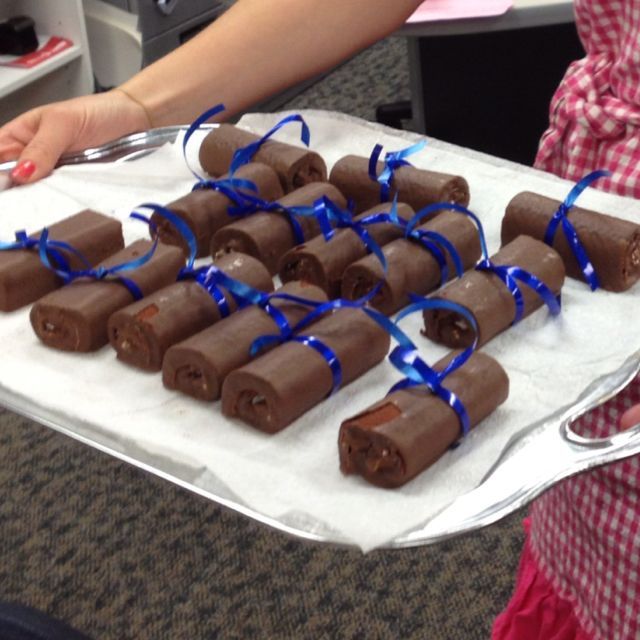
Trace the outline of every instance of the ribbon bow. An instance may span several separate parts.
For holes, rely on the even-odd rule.
[[[133,270],[147,263],[152,257],[157,247],[156,239],[147,253],[133,260],[110,267],[99,266],[95,268],[91,268],[88,261],[78,252],[73,250],[74,254],[78,255],[86,266],[85,270],[71,270],[65,263],[64,267],[52,265],[47,249],[51,246],[48,238],[48,229],[44,228],[42,232],[38,244],[40,258],[44,265],[53,271],[68,284],[79,278],[87,278],[99,281],[112,277],[114,281],[123,284],[129,291],[135,300],[140,300],[144,294],[134,281],[121,275],[121,272]]]
[[[378,182],[381,187],[381,191],[380,202],[387,202],[390,198],[392,181],[396,170],[403,166],[411,166],[405,158],[422,150],[426,145],[426,141],[422,140],[406,148],[393,152],[387,152],[384,159],[384,166],[379,176],[377,174],[377,165],[383,148],[381,144],[376,144],[373,149],[369,161],[368,173],[371,179]]]

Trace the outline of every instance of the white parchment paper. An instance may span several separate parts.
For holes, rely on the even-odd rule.
[[[509,400],[456,448],[445,455],[437,464],[402,489],[390,491],[371,487],[357,477],[342,477],[338,467],[337,435],[340,422],[382,397],[400,376],[387,361],[319,406],[277,435],[269,436],[223,417],[217,404],[201,403],[164,389],[159,374],[144,373],[119,363],[109,346],[92,355],[59,353],[41,345],[31,330],[27,309],[0,316],[0,386],[35,414],[82,438],[199,491],[219,496],[224,503],[257,513],[264,519],[300,528],[337,541],[353,543],[366,550],[381,546],[422,523],[479,482],[512,434],[571,402],[596,377],[618,368],[640,345],[637,315],[640,308],[640,286],[622,294],[591,293],[586,285],[569,279],[564,288],[562,317],[553,319],[544,308],[484,347],[506,368],[511,386]],[[31,232],[88,206],[123,220],[127,242],[147,235],[143,225],[126,219],[131,209],[145,201],[165,203],[189,191],[194,179],[184,164],[180,143],[130,163],[63,167],[38,184],[0,193],[0,239],[8,241],[19,228]],[[572,185],[551,175],[432,140],[424,150],[410,159],[416,166],[465,175],[471,187],[471,208],[484,222],[490,253],[498,249],[501,217],[510,198],[525,188],[563,200]],[[309,111],[303,113],[312,131],[312,147],[323,155],[329,166],[348,152],[368,156],[374,143],[382,143],[387,151],[402,149],[420,137],[333,113]],[[640,220],[639,202],[589,190],[578,204],[631,220]],[[403,326],[422,346],[428,363],[446,353],[419,336],[420,317],[408,318]],[[244,117],[241,126],[263,133],[284,114],[253,114]],[[278,138],[298,143],[299,130],[294,127],[279,132]]]

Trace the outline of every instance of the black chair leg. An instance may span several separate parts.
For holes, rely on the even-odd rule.
[[[380,105],[376,108],[376,121],[381,124],[398,129],[403,129],[402,120],[408,120],[412,118],[412,110],[410,101],[406,100]]]
[[[0,639],[5,640],[92,640],[87,636],[81,633],[61,621],[51,617],[43,612],[33,608],[18,604],[6,602],[0,602]]]

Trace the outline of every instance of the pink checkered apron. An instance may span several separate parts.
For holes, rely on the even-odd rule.
[[[528,534],[512,601],[494,625],[493,637],[497,640],[640,640],[640,456],[635,457],[564,480],[533,503],[527,523]],[[575,181],[594,169],[608,169],[614,176],[597,182],[597,187],[625,196],[640,197],[640,0],[574,0],[578,29],[588,56],[570,66],[552,101],[550,126],[542,138],[535,166]],[[581,419],[575,430],[588,437],[605,437],[616,430],[622,411],[640,402],[640,377],[618,396]]]
[[[607,169],[613,173],[612,179],[598,181],[598,188],[626,196],[640,197],[640,2],[636,0],[575,0],[575,11],[579,34],[587,52],[586,57],[571,64],[551,103],[550,128],[543,134],[536,160],[536,167],[577,182],[587,173],[595,169]]]

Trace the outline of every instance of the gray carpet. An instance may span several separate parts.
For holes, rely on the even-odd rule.
[[[377,551],[365,556],[357,551],[310,544],[289,538],[16,415],[0,410],[0,598],[34,606],[75,626],[97,640],[200,638],[383,639],[486,640],[493,620],[510,595],[522,539],[519,513],[483,531],[430,547],[399,551]],[[377,104],[409,97],[407,65],[403,41],[393,40],[375,46],[292,100],[287,106],[335,109],[372,119]]]

